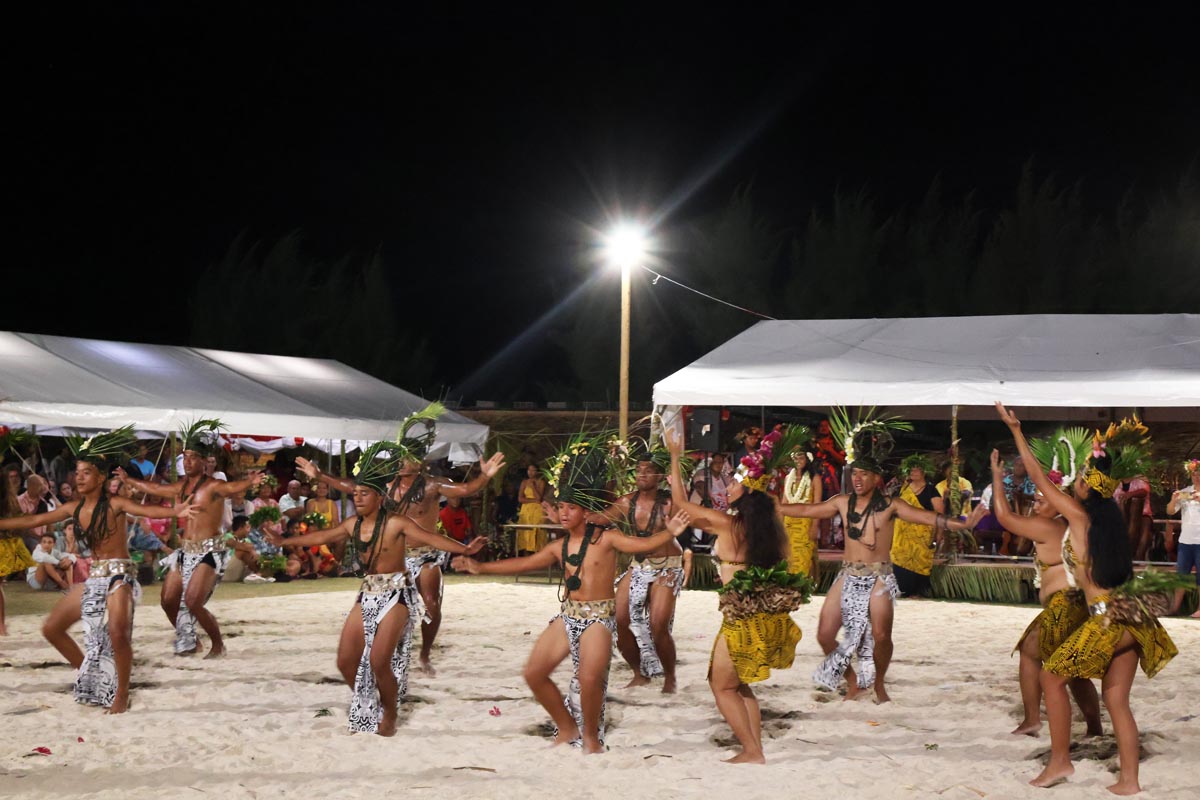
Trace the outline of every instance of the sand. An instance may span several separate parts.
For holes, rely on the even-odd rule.
[[[0,794],[25,798],[300,797],[519,797],[535,795],[662,798],[725,795],[729,797],[1102,798],[1117,766],[1111,736],[1083,745],[1072,782],[1048,791],[1027,787],[1050,743],[1046,730],[1039,739],[1008,735],[1020,716],[1012,643],[1035,613],[1035,608],[903,600],[897,610],[890,704],[852,703],[814,690],[808,678],[819,659],[814,627],[820,598],[794,615],[805,632],[794,667],[755,687],[764,707],[767,767],[723,765],[731,739],[714,706],[705,680],[708,652],[719,620],[713,593],[684,592],[674,628],[680,654],[680,694],[668,698],[655,688],[621,690],[631,672],[615,658],[609,698],[610,753],[592,757],[547,745],[547,717],[526,691],[520,670],[535,637],[556,610],[555,588],[544,584],[479,582],[448,586],[443,627],[435,654],[437,677],[414,676],[395,739],[346,733],[347,690],[336,677],[334,655],[339,627],[354,598],[349,591],[236,600],[214,599],[213,607],[230,637],[227,659],[205,662],[171,656],[172,632],[157,607],[139,608],[135,634],[132,712],[115,718],[73,703],[68,689],[73,674],[40,637],[38,615],[12,617],[9,638],[0,641]],[[1145,798],[1197,797],[1200,754],[1200,622],[1171,619],[1165,623],[1182,654],[1151,682],[1138,673],[1132,698],[1144,749],[1141,777]],[[34,747],[50,748],[49,756],[29,755]]]

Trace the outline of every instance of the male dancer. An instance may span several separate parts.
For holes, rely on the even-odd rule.
[[[389,514],[383,505],[389,479],[397,467],[394,442],[382,442],[366,447],[354,469],[356,482],[351,494],[357,514],[334,527],[290,538],[288,543],[304,547],[348,541],[348,545],[357,556],[367,572],[355,604],[343,626],[337,653],[337,667],[353,692],[349,715],[349,727],[352,732],[373,732],[385,737],[395,735],[399,700],[406,693],[412,616],[422,616],[422,602],[406,564],[407,536],[431,548],[461,554],[477,553],[487,541],[480,536],[468,545],[428,532],[404,514]]]
[[[981,514],[979,507],[966,522],[915,507],[897,498],[888,499],[880,490],[883,470],[880,462],[892,448],[879,446],[886,440],[890,444],[884,423],[870,422],[858,426],[854,451],[858,454],[851,462],[852,493],[838,495],[819,504],[780,504],[779,509],[784,516],[830,520],[840,513],[847,530],[843,566],[823,602],[818,629],[818,641],[827,657],[813,674],[815,684],[836,691],[844,674],[848,684],[846,700],[857,699],[861,691],[874,686],[877,703],[889,702],[884,680],[893,650],[891,635],[895,599],[900,595],[890,560],[895,519],[934,527],[939,534],[943,529],[960,530],[972,527]],[[840,626],[847,632],[840,646],[836,638]],[[851,663],[856,655],[859,663],[857,679]]]
[[[136,566],[129,557],[126,528],[128,514],[160,519],[186,516],[192,507],[185,501],[172,508],[139,505],[124,497],[107,495],[106,483],[109,469],[127,459],[124,449],[135,441],[131,426],[89,438],[68,437],[68,446],[76,456],[76,496],[49,513],[0,519],[0,531],[28,529],[71,519],[75,521],[78,541],[94,553],[88,580],[73,587],[56,605],[43,623],[42,634],[77,671],[73,694],[77,702],[105,707],[112,715],[128,710],[132,649],[131,640],[135,601],[140,597]],[[82,618],[84,629],[84,652],[79,648],[67,630]]]
[[[217,620],[206,606],[228,563],[229,551],[220,530],[226,499],[242,495],[249,489],[258,487],[262,480],[262,473],[253,473],[248,479],[232,482],[209,476],[206,471],[207,459],[219,445],[217,435],[222,426],[218,419],[196,421],[179,432],[183,442],[183,478],[168,485],[151,483],[131,478],[120,468],[116,473],[134,490],[151,496],[191,503],[196,508],[182,532],[182,545],[167,561],[172,565],[163,582],[160,604],[176,631],[174,649],[178,656],[196,655],[203,650],[195,629],[197,621],[212,641],[208,659],[224,656],[225,649]]]
[[[646,554],[658,551],[686,529],[690,518],[686,513],[676,514],[666,528],[647,538],[630,537],[610,530],[597,530],[587,520],[588,511],[603,508],[612,495],[606,491],[609,477],[608,457],[602,444],[588,442],[581,452],[571,455],[561,473],[568,477],[550,481],[557,489],[559,522],[567,529],[567,537],[550,543],[534,555],[484,563],[466,557],[453,560],[454,568],[476,574],[517,574],[546,569],[557,564],[565,571],[561,610],[537,640],[524,671],[525,681],[557,726],[556,744],[579,744],[587,754],[604,753],[604,709],[614,629],[614,588],[617,553]],[[566,702],[550,676],[569,653],[574,667],[568,698]],[[579,448],[580,439],[570,445]]]
[[[683,584],[682,547],[674,538],[658,549],[638,557],[618,579],[616,590],[617,647],[635,675],[625,688],[647,685],[652,677],[664,676],[663,693],[674,693],[676,689],[676,650],[672,632],[676,601]],[[647,538],[664,530],[672,514],[671,494],[660,489],[665,474],[651,453],[646,453],[638,459],[635,473],[636,491],[623,496],[600,514],[591,516],[589,521],[594,523],[621,522],[634,537]]]
[[[469,497],[483,490],[491,479],[505,466],[504,455],[499,453],[479,462],[480,474],[471,480],[461,484],[429,474],[425,460],[434,440],[435,430],[433,422],[445,409],[435,403],[405,419],[396,443],[400,469],[385,493],[386,511],[406,516],[431,536],[437,536],[439,497]],[[421,624],[422,642],[419,663],[421,670],[432,677],[435,673],[430,661],[431,650],[441,623],[442,570],[439,550],[422,546],[410,552],[408,566],[424,603],[426,614]],[[350,493],[354,485],[351,481],[323,474],[317,465],[304,458],[296,458],[297,465],[309,478]],[[409,435],[417,425],[424,425],[424,432]]]

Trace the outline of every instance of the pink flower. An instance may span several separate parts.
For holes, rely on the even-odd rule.
[[[762,441],[761,445],[773,445],[782,438],[782,433],[777,430],[773,430],[772,432],[766,435]]]
[[[1048,479],[1055,485],[1061,485],[1064,477],[1063,472],[1056,470],[1051,470],[1047,475]]]

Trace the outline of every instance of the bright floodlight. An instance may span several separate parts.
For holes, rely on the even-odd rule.
[[[641,229],[631,225],[621,225],[614,229],[605,239],[605,251],[607,260],[614,266],[627,267],[635,266],[643,260],[645,256],[646,243],[645,236]]]

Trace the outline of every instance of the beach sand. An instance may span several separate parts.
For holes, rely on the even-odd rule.
[[[656,687],[621,690],[631,672],[616,656],[610,684],[608,754],[590,757],[548,745],[548,718],[530,696],[520,671],[534,640],[557,610],[555,587],[533,583],[465,582],[447,586],[443,627],[435,651],[436,678],[414,673],[396,738],[348,734],[345,727],[349,694],[333,667],[337,636],[354,594],[339,592],[222,601],[219,589],[212,605],[229,637],[229,657],[218,662],[181,659],[171,655],[172,632],[157,606],[138,608],[131,712],[114,718],[71,701],[71,672],[39,635],[40,615],[11,617],[9,638],[0,640],[0,794],[39,798],[312,797],[617,797],[786,797],[1097,798],[1114,779],[1115,745],[1110,736],[1079,745],[1074,779],[1049,791],[1027,786],[1049,746],[1048,730],[1038,739],[1008,735],[1021,715],[1012,644],[1036,612],[1035,608],[902,600],[896,612],[896,653],[889,676],[893,703],[843,702],[838,695],[816,691],[808,679],[820,658],[814,630],[821,597],[794,615],[804,632],[794,667],[754,686],[764,709],[766,767],[724,765],[732,737],[716,710],[706,683],[707,659],[720,620],[712,592],[683,592],[676,620],[680,693],[664,697]],[[1171,619],[1164,621],[1182,654],[1152,681],[1139,674],[1131,694],[1144,752],[1140,778],[1147,798],[1196,798],[1200,764],[1200,622]],[[570,660],[555,676],[565,688]],[[35,747],[49,748],[51,755],[29,755]]]

